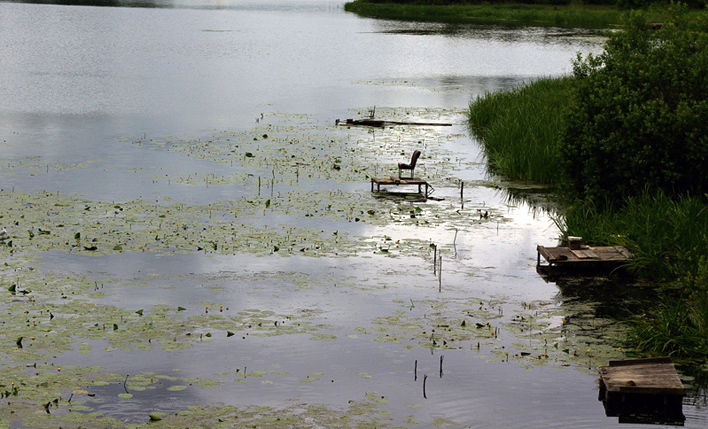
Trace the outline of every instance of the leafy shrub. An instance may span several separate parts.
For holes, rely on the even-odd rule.
[[[574,64],[576,102],[570,110],[563,140],[562,158],[570,192],[579,197],[619,204],[624,197],[636,195],[644,190],[662,190],[672,195],[683,194],[701,195],[708,192],[708,175],[703,171],[708,162],[708,81],[708,35],[705,24],[700,29],[690,28],[682,10],[674,8],[670,20],[658,31],[652,31],[642,12],[633,12],[628,15],[624,30],[613,34],[606,44],[604,52],[597,56],[590,54],[584,59],[579,55]],[[700,17],[705,21],[706,13]]]

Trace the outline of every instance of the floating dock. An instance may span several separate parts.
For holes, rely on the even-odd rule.
[[[541,258],[545,259],[548,263],[545,267],[551,270],[555,268],[574,269],[613,269],[619,266],[631,258],[632,254],[625,247],[619,246],[613,246],[593,247],[584,245],[563,247],[548,247],[537,245],[537,267],[543,267],[541,263]]]
[[[426,181],[419,178],[406,178],[391,177],[387,178],[371,178],[371,192],[381,192],[381,186],[417,186],[418,191],[417,193],[427,198],[433,193],[433,187]]]
[[[600,366],[600,389],[599,398],[603,403],[607,416],[620,417],[620,422],[631,422],[644,423],[649,421],[673,424],[681,424],[685,418],[682,413],[682,400],[686,393],[683,385],[679,378],[674,365],[668,357],[656,358],[610,361],[608,366]]]

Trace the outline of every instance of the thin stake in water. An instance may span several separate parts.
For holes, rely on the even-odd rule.
[[[439,292],[441,292],[442,288],[442,256],[443,255],[439,256],[438,269],[438,276],[439,288]]]

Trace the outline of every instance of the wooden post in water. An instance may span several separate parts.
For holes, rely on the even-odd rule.
[[[442,256],[443,255],[439,256],[438,269],[438,274],[439,288],[439,292],[441,292],[442,286]]]

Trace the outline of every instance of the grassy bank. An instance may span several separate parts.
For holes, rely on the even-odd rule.
[[[478,24],[512,26],[527,26],[600,29],[619,27],[624,10],[612,5],[592,5],[575,2],[566,5],[514,4],[425,4],[386,2],[363,0],[356,0],[345,4],[344,10],[365,17],[382,19],[459,24]],[[665,22],[668,15],[666,5],[653,5],[646,12],[650,22]],[[698,11],[691,11],[688,15],[691,20],[697,16]]]
[[[468,5],[431,5],[391,3],[373,3],[362,0],[358,0],[345,4],[345,10],[366,17],[402,20],[435,22],[488,24],[517,26],[547,26],[573,28],[607,28],[615,26],[619,23],[619,14],[617,8],[610,6],[574,5],[562,6],[519,4],[502,4],[494,5],[490,4]]]
[[[673,198],[660,191],[649,192],[627,199],[621,209],[617,212],[602,210],[587,202],[580,202],[566,209],[560,225],[564,234],[581,236],[596,244],[625,246],[635,255],[627,267],[629,272],[641,277],[664,284],[666,297],[656,308],[646,310],[651,316],[641,315],[629,321],[631,328],[628,339],[630,344],[645,353],[653,355],[670,355],[678,358],[701,361],[708,357],[708,237],[704,234],[708,229],[708,204],[703,197],[683,197]]]
[[[484,142],[484,148],[490,164],[495,171],[512,179],[530,181],[545,184],[556,184],[560,174],[560,158],[559,148],[563,122],[562,113],[572,101],[570,94],[571,77],[555,79],[548,78],[536,81],[532,84],[522,85],[508,92],[487,93],[470,103],[468,116],[470,128],[475,135]]]
[[[671,196],[659,191],[646,191],[638,196],[626,199],[619,210],[607,211],[586,200],[567,203],[558,216],[557,223],[562,235],[580,236],[592,245],[624,245],[635,255],[627,269],[639,278],[665,284],[667,298],[655,309],[647,309],[651,317],[642,316],[631,322],[632,329],[627,341],[643,353],[669,355],[685,359],[704,360],[708,355],[708,222],[708,203],[704,197]],[[478,98],[470,104],[468,114],[471,129],[483,145],[493,168],[508,177],[554,184],[563,189],[564,177],[558,167],[561,137],[564,127],[564,109],[571,98],[572,77],[539,80],[506,92],[490,93]]]

